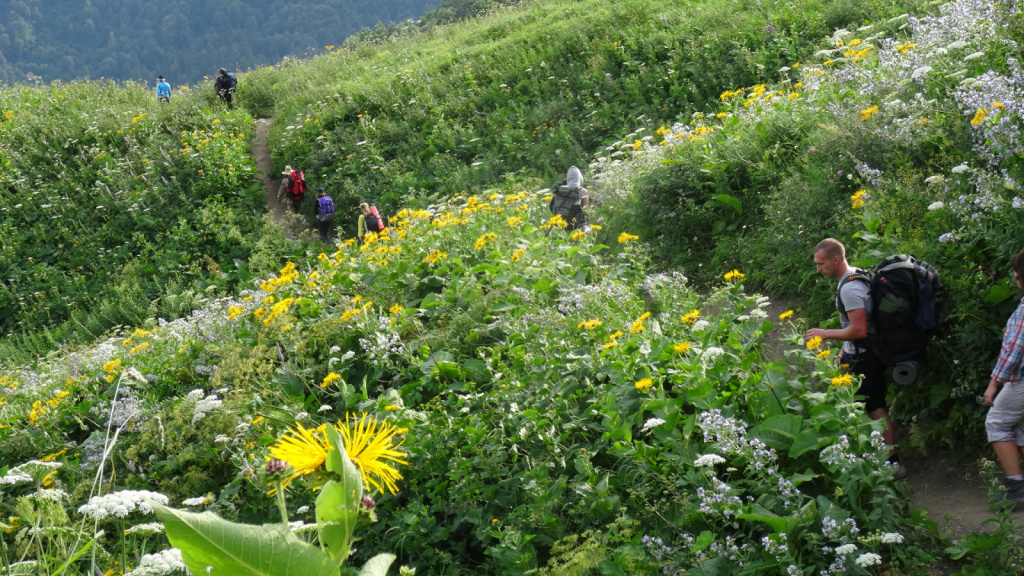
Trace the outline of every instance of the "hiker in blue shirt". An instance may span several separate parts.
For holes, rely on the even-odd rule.
[[[165,80],[163,76],[158,76],[158,83],[156,87],[157,93],[158,101],[163,102],[169,102],[171,94],[171,88],[169,83]]]

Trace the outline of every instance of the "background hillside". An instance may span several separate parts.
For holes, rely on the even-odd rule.
[[[284,57],[325,51],[326,46],[340,46],[349,35],[377,25],[418,18],[438,4],[438,0],[335,0],[278,2],[269,0],[174,0],[165,2],[94,0],[84,2],[63,0],[9,0],[0,3],[0,82],[8,84],[30,82],[37,76],[44,82],[81,79],[150,80],[161,74],[177,85],[195,82],[223,67],[236,71],[276,63]]]

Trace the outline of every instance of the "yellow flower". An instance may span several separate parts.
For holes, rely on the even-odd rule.
[[[792,310],[788,310],[779,315],[779,320],[784,320],[793,316],[794,312]]]
[[[983,120],[985,119],[988,114],[984,108],[979,108],[971,122],[972,125],[976,126],[980,125]]]
[[[582,239],[586,236],[585,232],[582,230],[576,230],[570,235],[570,239],[573,241],[578,241]]]
[[[243,313],[243,308],[239,306],[232,306],[228,308],[229,315],[226,320],[233,320]]]
[[[594,319],[592,320],[588,320],[582,321],[578,324],[577,328],[583,329],[584,328],[590,330],[597,327],[603,325],[599,319]]]
[[[639,237],[626,232],[622,232],[618,238],[618,243],[622,244],[629,242],[633,240],[637,240]]]
[[[599,231],[602,229],[601,225],[591,225],[590,228],[594,231]]]
[[[484,248],[487,244],[489,242],[497,238],[496,234],[492,233],[485,233],[476,240],[474,247],[476,250],[480,250]]]
[[[696,321],[700,319],[700,313],[698,310],[694,310],[689,313],[685,314],[681,316],[680,321],[684,324],[692,324]]]
[[[861,189],[849,198],[854,201],[861,199],[865,196],[867,195],[867,191],[865,189]]]
[[[629,329],[630,334],[634,334],[640,332],[644,330],[643,323],[650,315],[650,311],[647,311],[634,321]]]
[[[831,380],[832,385],[839,387],[849,386],[853,384],[853,376],[849,373],[834,377]]]
[[[568,222],[559,214],[554,214],[545,224],[540,227],[543,229],[549,229],[555,227],[562,229],[566,228],[568,226]]]
[[[326,376],[322,382],[321,387],[322,389],[326,389],[328,387],[334,382],[341,379],[339,374],[332,372]]]
[[[133,348],[128,352],[133,355],[145,350],[151,346],[148,342],[143,342]]]
[[[603,345],[603,349],[607,350],[618,346],[618,345],[617,341],[613,340],[611,340],[611,341]]]
[[[817,350],[821,344],[823,340],[820,336],[815,336],[810,338],[806,342],[806,346],[809,351]]]
[[[823,350],[817,354],[818,359],[823,359],[828,358],[831,354],[831,350]]]
[[[118,371],[121,366],[121,359],[114,359],[104,364],[103,368],[104,372],[113,373]]]
[[[314,472],[323,466],[331,446],[323,433],[317,429],[307,429],[297,423],[295,428],[289,428],[287,433],[280,438],[269,450],[274,458],[287,462],[293,469],[293,474],[284,480],[283,486],[287,486],[291,481],[300,476]]]
[[[399,304],[394,304],[389,310],[390,314],[396,315],[402,312],[405,309]]]
[[[508,225],[514,227],[523,222],[523,218],[517,216],[515,217],[511,217],[507,218],[507,221]]]
[[[623,335],[623,331],[617,331],[608,336],[610,340],[614,340]]]
[[[823,62],[824,67],[825,66],[830,66],[833,62],[833,60],[829,59]]]
[[[862,121],[866,121],[879,113],[879,107],[877,105],[864,109],[860,111],[861,115]]]
[[[687,352],[691,349],[691,344],[688,342],[681,342],[676,344],[675,344],[673,348],[674,352],[679,354]]]
[[[742,279],[746,276],[744,274],[735,269],[723,275],[726,281],[730,281],[734,279]]]
[[[393,494],[398,492],[396,481],[402,479],[401,473],[388,462],[399,464],[409,464],[405,459],[405,453],[397,450],[401,443],[393,444],[398,430],[388,422],[381,421],[378,429],[378,419],[375,417],[371,420],[369,415],[365,414],[359,419],[352,419],[352,425],[348,421],[336,427],[343,437],[347,454],[362,474],[364,484],[373,486],[382,492],[386,490]]]
[[[864,205],[864,201],[860,199],[856,200],[852,203],[851,208],[855,210],[863,207]]]
[[[643,142],[641,139],[637,139],[632,145],[632,149],[636,150],[643,146]]]
[[[523,249],[516,249],[512,254],[510,258],[513,263],[518,262],[523,255],[525,254],[525,250]]]
[[[994,108],[1001,109],[999,110],[1005,109],[1005,105],[1001,102],[996,101],[992,104]]]
[[[439,250],[433,250],[428,256],[424,258],[423,262],[430,264],[435,264],[440,261],[448,258],[448,254]]]
[[[651,378],[645,378],[638,381],[634,384],[635,389],[639,391],[643,391],[647,390],[651,388],[653,384]]]

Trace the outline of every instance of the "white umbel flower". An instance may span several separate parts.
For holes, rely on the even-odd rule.
[[[166,506],[169,501],[168,497],[159,493],[143,490],[125,490],[105,495],[93,497],[78,509],[78,513],[92,517],[97,520],[101,520],[111,516],[122,518],[135,511],[145,514],[153,514],[153,509],[146,500],[151,500]]]
[[[724,458],[716,454],[706,454],[699,457],[694,463],[694,467],[709,467],[727,462]]]

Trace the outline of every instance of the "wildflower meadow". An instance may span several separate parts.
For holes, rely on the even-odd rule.
[[[996,511],[994,530],[952,540],[926,512],[914,509],[881,432],[855,396],[859,378],[837,367],[838,349],[805,331],[832,321],[834,286],[815,273],[810,250],[825,235],[847,242],[853,260],[866,265],[896,252],[913,252],[940,270],[955,306],[919,382],[891,391],[903,453],[951,449],[967,460],[986,450],[977,395],[998,348],[999,331],[1016,299],[1005,272],[1019,240],[1019,6],[963,0],[946,4],[531,1],[502,5],[463,23],[406,27],[385,41],[364,33],[335,51],[240,74],[235,111],[220,108],[210,87],[197,86],[162,108],[144,86],[92,82],[5,90],[0,96],[0,152],[3,348],[11,350],[0,363],[0,574],[402,574],[788,574],[1012,574],[1021,564],[1019,529],[1008,510]],[[334,196],[340,221],[330,244],[293,240],[265,211],[251,147],[255,117],[273,117],[269,143],[276,168],[290,163]],[[552,184],[571,163],[583,167],[591,199],[586,226],[574,231],[549,211]],[[353,239],[357,200],[379,204],[390,228]]]

